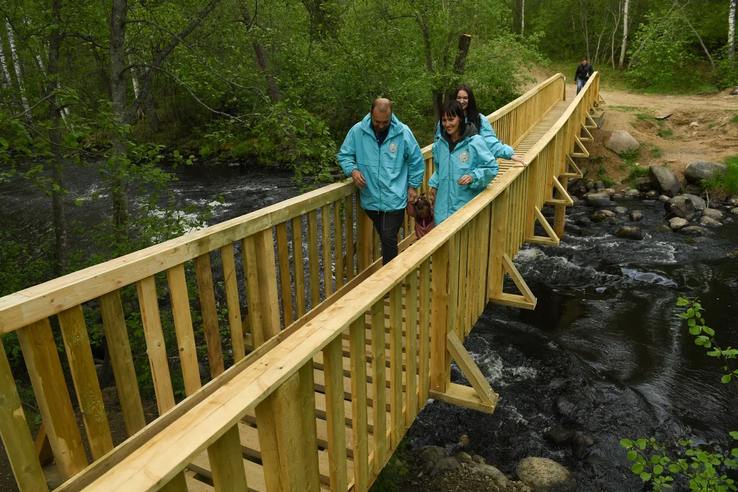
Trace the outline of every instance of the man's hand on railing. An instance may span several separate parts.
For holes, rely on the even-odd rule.
[[[354,183],[357,187],[361,189],[362,188],[366,185],[366,181],[362,173],[357,169],[356,169],[352,171],[351,176]]]
[[[415,203],[418,197],[418,193],[416,188],[415,188],[411,186],[409,187],[408,188],[408,204]]]

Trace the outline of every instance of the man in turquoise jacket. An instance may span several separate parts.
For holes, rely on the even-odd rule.
[[[403,222],[405,209],[409,201],[416,201],[418,188],[422,183],[424,172],[424,162],[420,148],[411,130],[393,114],[391,101],[385,98],[378,98],[373,101],[370,113],[352,127],[345,139],[338,154],[338,161],[346,176],[351,176],[355,184],[360,190],[361,207],[371,219],[381,240],[383,263],[386,264],[398,254],[397,235]]]

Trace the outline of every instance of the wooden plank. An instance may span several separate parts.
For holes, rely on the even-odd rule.
[[[247,490],[247,482],[244,470],[238,426],[234,426],[223,434],[216,442],[209,446],[207,451],[211,468],[213,482],[217,491],[221,492],[242,492]]]
[[[35,323],[17,331],[18,338],[36,399],[56,462],[65,478],[70,477],[83,469],[88,463],[66,383],[49,321],[46,319]]]
[[[430,385],[431,389],[443,392],[448,383],[446,376],[448,364],[448,357],[446,349],[446,333],[449,322],[448,310],[449,247],[447,242],[435,252],[432,258],[432,285],[431,322]]]
[[[372,221],[362,209],[357,210],[358,232],[357,248],[358,266],[359,273],[369,266],[368,265],[372,263],[372,254],[374,237]]]
[[[355,274],[355,254],[354,231],[354,226],[355,222],[354,215],[354,196],[358,198],[357,191],[353,195],[349,196],[344,199],[345,209],[346,239],[346,267],[347,279],[352,279]]]
[[[333,292],[332,267],[330,236],[330,213],[329,206],[325,206],[321,208],[321,236],[322,240],[321,244],[323,265],[323,282],[326,298]]]
[[[195,258],[195,262],[196,279],[199,296],[200,308],[203,324],[203,331],[205,336],[211,379],[219,375],[224,371],[224,365],[222,348],[219,329],[219,323],[216,304],[210,257],[210,253]]]
[[[255,235],[256,257],[258,261],[257,266],[259,287],[258,291],[261,298],[261,319],[263,332],[265,339],[269,339],[278,334],[281,328],[280,317],[279,298],[277,284],[277,274],[275,256],[273,229],[267,229]]]
[[[264,309],[262,306],[262,297],[260,293],[260,282],[258,268],[258,264],[263,260],[258,256],[255,236],[250,236],[242,240],[243,248],[243,261],[244,277],[246,282],[247,306],[249,325],[251,332],[251,342],[254,347],[259,347],[266,339],[264,321],[262,317]]]
[[[320,300],[319,260],[318,245],[317,212],[313,211],[308,214],[308,255],[310,282],[309,286],[310,290],[311,308],[315,308],[319,304]]]
[[[372,402],[373,410],[372,419],[374,432],[373,433],[374,465],[373,472],[376,476],[380,473],[388,453],[388,443],[386,439],[387,417],[386,412],[387,402],[385,388],[385,384],[373,384]],[[382,383],[387,381],[386,374],[386,369],[388,361],[385,346],[384,301],[373,304],[371,311],[371,335],[372,339],[371,348],[372,381]],[[352,367],[352,382],[354,372]]]
[[[402,285],[398,285],[390,292],[390,312],[391,312],[389,324],[390,332],[390,349],[391,353],[390,368],[391,410],[391,434],[392,438],[391,443],[392,448],[396,448],[399,444],[400,437],[403,433],[404,429],[403,400],[403,391],[402,378],[403,374],[402,365]],[[375,386],[381,386],[379,380]]]
[[[538,207],[534,208],[536,218],[538,222],[543,228],[547,235],[548,236],[542,236],[534,235],[528,238],[527,241],[534,244],[540,244],[558,246],[560,241],[554,230],[543,215]]]
[[[471,384],[480,400],[484,403],[495,406],[498,396],[492,389],[484,376],[463,345],[463,343],[456,333],[450,332],[448,335],[448,349],[452,357],[456,362],[464,375]]]
[[[224,280],[229,323],[233,356],[235,363],[245,357],[245,350],[241,312],[237,278],[234,255],[234,249],[232,243],[222,247],[220,251],[224,273]]]
[[[186,479],[184,473],[179,473],[173,477],[170,481],[164,484],[159,490],[162,492],[187,492],[187,484]]]
[[[297,313],[297,320],[306,313],[305,287],[305,274],[303,256],[302,225],[302,220],[300,216],[292,220],[293,253],[295,264],[295,293]]]
[[[315,408],[313,396],[313,368],[309,360],[299,371],[278,387],[275,391],[256,407],[256,416],[266,483],[269,490],[306,491],[316,491],[320,489],[315,422]]]
[[[138,384],[133,383],[137,380],[119,291],[114,291],[104,295],[100,299],[103,328],[116,384],[116,389],[122,412],[127,435],[130,436],[134,434],[146,425]]]
[[[361,317],[350,325],[352,375],[351,380],[352,392],[352,429],[354,441],[353,445],[354,455],[354,469],[355,491],[362,492],[368,490],[369,480],[369,462],[367,420],[367,400],[366,367],[364,358],[365,344],[365,328],[363,319]],[[375,413],[375,440],[378,436],[377,419]],[[375,385],[380,389],[382,385]]]
[[[107,417],[94,363],[82,307],[78,306],[59,313],[58,318],[71,374],[93,459],[98,459],[113,448],[113,444]]]
[[[419,341],[419,355],[418,374],[419,397],[417,413],[423,408],[428,397],[430,385],[429,377],[430,339],[430,316],[431,312],[430,299],[431,295],[430,274],[430,261],[425,261],[420,267],[419,292],[419,323],[418,327]]]
[[[409,276],[405,299],[406,322],[405,327],[405,343],[407,358],[406,378],[407,394],[407,402],[405,414],[405,427],[409,428],[413,421],[418,411],[417,373],[417,338],[418,334],[417,330],[418,314],[418,271],[412,271]]]
[[[559,180],[555,177],[553,177],[554,186],[559,193],[562,198],[563,202],[568,206],[572,206],[574,203],[572,198],[568,193],[566,189]]]
[[[156,396],[158,410],[160,415],[164,413],[175,405],[174,396],[164,338],[161,325],[155,281],[154,277],[149,277],[137,282],[137,291],[141,316],[154,388]]]
[[[347,490],[348,480],[346,463],[347,457],[343,386],[342,347],[340,338],[335,338],[323,351],[323,358],[325,362],[326,398],[327,433],[329,460],[330,485],[332,490],[340,491]]]
[[[281,223],[276,226],[277,238],[277,245],[279,262],[280,284],[284,321],[286,326],[289,326],[295,319],[293,311],[292,292],[288,244],[287,223]]]
[[[333,218],[334,222],[335,262],[335,267],[336,289],[340,289],[344,284],[345,267],[344,260],[344,244],[343,240],[344,236],[344,215],[342,211],[343,207],[343,202],[338,202],[334,204],[334,214]]]
[[[248,491],[257,492],[266,492],[273,489],[268,489],[265,480],[263,469],[261,465],[250,460],[244,459],[242,463],[244,474],[248,479]],[[208,457],[206,453],[202,453],[195,457],[189,465],[189,469],[198,475],[203,477],[208,480],[212,480],[212,474]]]
[[[452,404],[461,407],[473,409],[481,412],[490,414],[494,412],[495,407],[488,404],[480,400],[474,388],[454,383],[450,383],[444,392],[431,390],[430,395],[432,398]]]
[[[33,439],[31,435],[17,390],[15,381],[1,340],[0,341],[0,436],[18,487],[22,490],[44,491],[48,490],[44,474],[37,457]]]
[[[189,396],[199,389],[202,385],[200,378],[197,350],[192,322],[187,285],[185,276],[184,265],[179,265],[167,270],[167,275],[175,330],[178,346],[178,353],[184,381],[185,393]]]

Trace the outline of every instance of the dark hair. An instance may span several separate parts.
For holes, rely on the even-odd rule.
[[[465,114],[467,122],[472,123],[476,126],[478,132],[482,129],[480,128],[481,122],[480,113],[477,107],[476,100],[472,90],[468,85],[464,84],[458,86],[453,94],[453,98],[455,101],[460,90],[464,90],[468,95],[468,103]]]
[[[444,116],[451,117],[457,117],[461,118],[462,126],[464,123],[464,118],[465,116],[464,111],[460,103],[454,99],[450,99],[445,102],[443,108],[441,112],[440,124],[442,125],[442,120]]]

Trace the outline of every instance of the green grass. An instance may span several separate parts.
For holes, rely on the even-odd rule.
[[[737,123],[738,125],[738,114],[735,114],[730,121],[733,123]]]
[[[636,116],[637,119],[641,121],[650,121],[654,119],[652,115],[647,113],[637,113]]]
[[[611,177],[607,175],[604,163],[600,163],[597,174],[598,180],[602,181],[605,187],[611,187],[615,182]]]
[[[674,133],[672,129],[668,128],[661,128],[657,133],[658,136],[665,139],[670,138],[672,137]]]
[[[650,149],[650,155],[655,158],[659,158],[662,157],[663,153],[661,148],[657,146],[652,146]]]
[[[727,167],[724,172],[713,176],[705,182],[705,188],[716,191],[720,191],[731,195],[738,194],[738,154],[726,159],[725,163]]]

